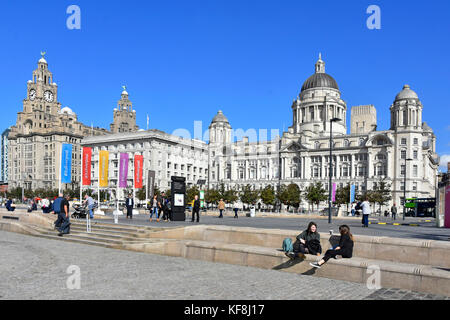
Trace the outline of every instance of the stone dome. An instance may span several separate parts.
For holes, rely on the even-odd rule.
[[[75,115],[75,114],[69,107],[65,107],[61,109],[60,114],[64,114],[65,113],[71,115]]]
[[[418,97],[417,93],[412,90],[411,90],[409,85],[405,85],[403,88],[403,90],[396,96],[395,101],[403,100],[408,99],[418,99]]]
[[[304,83],[302,87],[301,92],[302,92],[309,89],[322,87],[335,89],[339,90],[338,84],[337,83],[335,79],[329,75],[325,73],[315,73],[315,74],[308,78]]]
[[[211,123],[216,123],[220,122],[229,123],[228,120],[221,110],[219,110],[215,117],[213,119]]]

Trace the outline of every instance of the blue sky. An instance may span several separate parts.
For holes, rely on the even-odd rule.
[[[327,72],[336,79],[348,107],[364,104],[374,104],[377,109],[379,130],[389,129],[390,120],[389,107],[405,83],[418,93],[424,106],[423,118],[433,129],[437,137],[437,151],[441,156],[450,155],[450,61],[447,56],[450,51],[450,4],[449,0],[435,1],[328,1],[273,1],[234,0],[184,1],[4,1],[0,13],[0,35],[2,40],[0,89],[3,105],[0,129],[15,124],[17,112],[22,110],[22,101],[26,96],[26,81],[30,79],[42,51],[47,51],[46,59],[59,87],[59,101],[74,110],[83,123],[109,128],[113,111],[125,83],[137,113],[138,126],[146,128],[146,113],[150,118],[150,126],[170,133],[179,128],[193,129],[194,120],[202,120],[204,131],[218,110],[223,110],[233,128],[285,129],[292,124],[291,102],[299,93],[303,82],[313,73],[318,55],[321,51]],[[77,4],[81,10],[81,30],[69,30],[66,26],[67,6]],[[381,7],[381,30],[368,30],[366,8],[373,4]]]

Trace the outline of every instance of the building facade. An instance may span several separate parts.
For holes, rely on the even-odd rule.
[[[332,131],[333,143],[332,180],[339,188],[354,183],[358,194],[375,188],[382,180],[391,184],[393,200],[397,205],[403,202],[404,187],[406,190],[406,197],[416,197],[420,198],[435,197],[435,182],[439,160],[435,147],[436,137],[431,129],[422,119],[423,106],[417,94],[406,84],[390,106],[391,125],[389,130],[377,131],[376,108],[372,105],[356,106],[351,109],[351,129],[348,135],[346,126],[347,108],[335,79],[325,72],[325,63],[320,57],[315,66],[315,73],[304,82],[299,95],[295,98],[291,107],[293,114],[293,124],[281,137],[265,142],[249,142],[247,137],[240,141],[233,141],[232,127],[223,113],[219,112],[210,124],[210,172],[209,181],[210,187],[217,187],[223,183],[226,187],[242,190],[243,186],[250,184],[257,189],[272,185],[275,189],[280,185],[296,183],[303,192],[311,183],[319,181],[328,189],[330,152],[330,120],[338,117],[341,121],[333,123]],[[404,182],[406,173],[406,187]]]
[[[96,189],[98,185],[99,171],[99,150],[105,150],[109,152],[109,165],[108,172],[109,188],[113,190],[117,188],[119,176],[119,165],[120,153],[128,153],[129,157],[128,172],[128,189],[120,188],[118,193],[119,199],[124,197],[124,193],[133,189],[134,179],[134,155],[143,155],[144,159],[143,168],[143,180],[145,187],[147,184],[149,171],[155,171],[155,187],[162,191],[169,190],[171,186],[171,176],[178,176],[185,177],[187,187],[197,185],[199,180],[206,180],[208,175],[208,146],[204,141],[190,139],[186,139],[157,130],[153,129],[148,131],[141,130],[131,133],[120,133],[101,136],[93,136],[83,139],[81,145],[92,148],[92,154],[91,175],[92,179],[90,188]]]
[[[23,187],[34,190],[39,188],[54,189],[59,188],[60,166],[60,156],[63,143],[73,144],[72,179],[72,184],[62,187],[71,189],[79,187],[80,175],[81,153],[80,143],[83,137],[110,134],[108,130],[101,128],[85,125],[77,120],[77,115],[68,107],[61,108],[61,104],[58,100],[58,86],[53,80],[53,74],[49,71],[47,60],[43,56],[38,62],[38,68],[32,72],[32,80],[27,81],[27,90],[26,97],[23,101],[23,110],[18,112],[16,124],[11,127],[8,138],[8,177],[10,188]],[[130,129],[136,128],[135,124],[127,111],[121,111],[120,116],[114,115],[114,122],[112,126],[114,130],[121,127],[123,121],[122,114],[128,115],[128,124]],[[121,101],[131,106],[126,91],[123,91]]]

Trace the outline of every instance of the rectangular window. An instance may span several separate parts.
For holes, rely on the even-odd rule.
[[[401,176],[404,176],[405,175],[405,171],[406,167],[405,165],[401,165],[400,168],[401,169],[400,172]]]
[[[414,159],[416,159],[417,161],[418,157],[418,152],[419,151],[415,150],[414,149],[413,154]]]
[[[413,142],[414,140],[413,144],[414,142],[414,145],[418,145],[418,138],[414,138]]]
[[[406,138],[402,138],[401,141],[401,145],[406,145],[407,143],[407,139]]]
[[[417,191],[417,182],[414,182],[413,185],[413,191]]]
[[[418,167],[419,166],[415,165],[413,167],[413,177],[417,177],[418,175]]]
[[[401,150],[401,159],[406,159],[406,150]]]

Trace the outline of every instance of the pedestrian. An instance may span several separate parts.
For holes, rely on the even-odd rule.
[[[15,209],[15,207],[11,198],[9,198],[5,206],[8,212],[9,211],[14,211]]]
[[[194,217],[196,214],[197,219],[196,222],[199,222],[200,200],[198,199],[198,195],[195,195],[192,211],[192,220],[190,221],[194,222]]]
[[[163,214],[162,218],[164,222],[168,222],[169,218],[168,201],[164,194],[164,197],[162,199],[162,210]]]
[[[150,223],[153,219],[153,214],[155,214],[157,221],[158,222],[159,222],[158,209],[158,204],[157,195],[155,194],[152,200],[152,203],[150,215]]]
[[[397,210],[396,204],[395,202],[391,208],[392,219],[395,220],[396,220]]]
[[[346,225],[341,225],[339,229],[341,235],[340,239],[339,246],[334,249],[327,250],[323,258],[319,262],[311,263],[309,264],[315,268],[321,268],[321,266],[327,262],[331,258],[336,258],[337,254],[345,258],[351,258],[352,256],[354,243],[353,236],[350,232],[350,228]]]
[[[132,215],[134,206],[134,199],[133,199],[131,194],[129,194],[128,198],[126,200],[127,216],[127,220],[128,218],[132,219]]]
[[[84,200],[83,205],[87,205],[88,211],[89,209],[89,215],[90,219],[94,219],[93,209],[95,205],[95,202],[92,197],[86,194],[85,197],[85,202]]]
[[[223,218],[223,212],[225,208],[225,201],[224,203],[223,199],[220,199],[218,206],[218,208],[220,212],[220,214],[218,218]]]
[[[41,208],[44,214],[46,214],[50,212],[49,209],[50,211],[50,203],[48,198],[44,198],[43,200],[42,198],[42,206]]]
[[[61,212],[61,204],[63,200],[63,194],[61,193],[59,193],[58,198],[55,199],[53,205],[53,213],[57,215],[57,219],[54,223],[55,227],[54,227],[56,230],[59,229],[63,220],[63,218]],[[34,204],[35,206],[35,201]]]
[[[61,202],[61,208],[60,206],[61,216],[62,219],[61,224],[59,230],[60,231],[58,235],[62,237],[65,234],[69,234],[70,232],[70,215],[69,217],[70,206],[69,201],[70,197],[71,196],[67,195],[66,196]]]
[[[305,260],[305,254],[321,255],[322,251],[320,243],[320,235],[318,232],[317,224],[314,222],[310,222],[306,230],[305,230],[300,234],[296,237],[296,241],[293,246],[293,252],[286,253],[287,256],[292,259],[299,257]]]
[[[363,201],[361,205],[362,209],[363,221],[363,227],[366,227],[367,229],[369,222],[369,217],[371,213],[370,202],[369,204],[368,197],[366,196],[364,201]]]
[[[355,210],[356,204],[356,202],[353,202],[351,206],[351,214],[354,218],[355,215],[356,209]]]
[[[235,212],[234,218],[238,218],[238,212],[239,208],[237,202],[234,202],[234,207],[233,205],[234,214]]]

